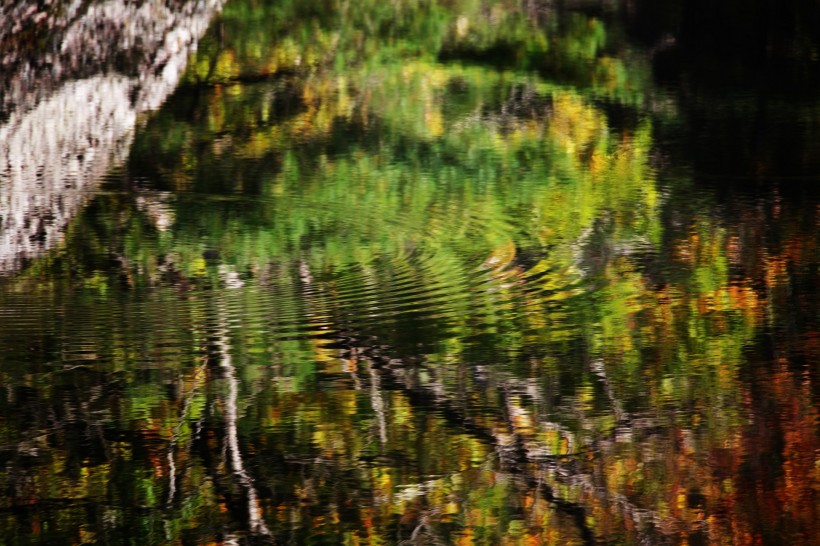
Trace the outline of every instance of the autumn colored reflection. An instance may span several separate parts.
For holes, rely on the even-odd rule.
[[[511,1],[345,3],[228,1],[192,54],[173,94],[157,110],[134,111],[121,158],[88,175],[81,200],[50,225],[56,235],[30,253],[26,242],[10,250],[0,285],[0,525],[8,544],[618,544],[816,544],[820,533],[820,349],[817,311],[820,213],[816,194],[763,155],[753,176],[746,161],[721,165],[735,177],[703,171],[687,145],[700,107],[730,117],[749,104],[745,94],[710,101],[700,88],[661,88],[653,78],[659,58],[683,46],[669,36],[649,49],[629,39],[643,6],[601,8]],[[817,106],[801,98],[778,113],[778,124],[811,125]],[[27,204],[67,197],[57,170],[46,188],[17,188]],[[47,219],[44,210],[8,205],[26,230]],[[30,242],[24,230],[9,229],[9,240]],[[800,132],[802,150],[818,144]],[[68,90],[74,75],[52,83]]]

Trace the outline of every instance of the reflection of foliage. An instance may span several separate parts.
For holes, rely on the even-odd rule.
[[[239,448],[270,532],[282,542],[343,541],[354,543],[585,544],[602,537],[616,544],[659,542],[753,543],[767,528],[738,507],[745,483],[739,472],[757,432],[748,431],[746,399],[769,401],[790,450],[809,453],[818,446],[808,422],[817,416],[807,384],[796,381],[786,362],[751,386],[741,381],[754,340],[767,320],[782,323],[791,274],[818,256],[816,247],[796,243],[807,228],[791,227],[788,244],[768,258],[762,283],[742,265],[754,254],[744,232],[699,211],[669,210],[681,181],[673,181],[665,202],[650,164],[653,134],[650,120],[615,127],[598,98],[632,104],[644,90],[597,80],[612,32],[585,15],[547,23],[509,5],[404,3],[361,6],[233,2],[187,75],[187,88],[150,119],[136,138],[129,170],[136,192],[101,195],[70,227],[64,248],[35,264],[2,294],[13,309],[26,297],[31,315],[0,330],[0,342],[9,361],[23,362],[31,348],[19,339],[36,339],[40,367],[3,367],[2,429],[6,508],[63,517],[67,522],[38,535],[89,543],[101,529],[112,539],[175,543],[228,542],[249,533],[248,488],[230,455],[229,415],[238,415]],[[810,497],[815,461],[789,452],[771,489],[792,509]],[[60,498],[106,506],[90,516],[49,501]],[[502,48],[518,53],[500,69],[486,66]],[[233,379],[241,379],[242,397],[231,402]],[[811,532],[812,520],[801,512],[799,532]],[[761,464],[749,470],[761,484],[767,477]]]
[[[647,91],[649,77],[647,64],[628,49],[619,37],[609,37],[601,19],[578,14],[557,14],[521,0],[506,0],[498,2],[420,0],[385,3],[372,0],[357,3],[355,7],[346,2],[313,2],[279,2],[272,4],[252,2],[234,2],[227,6],[217,35],[203,44],[196,67],[189,75],[189,82],[225,83],[235,80],[252,80],[281,73],[328,70],[366,70],[412,58],[475,61],[511,69],[540,72],[549,78],[591,90],[597,95],[629,102],[638,102]]]

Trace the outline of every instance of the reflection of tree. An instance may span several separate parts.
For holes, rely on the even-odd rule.
[[[66,396],[43,389],[66,372],[43,371],[29,395],[31,412],[50,404],[68,416],[56,429],[76,431],[49,445],[40,438],[45,421],[6,421],[6,430],[26,432],[26,453],[8,466],[8,480],[19,478],[17,496],[44,513],[58,512],[51,492],[42,486],[65,467],[45,465],[43,453],[71,460],[79,481],[60,506],[96,500],[97,481],[124,474],[162,500],[162,509],[137,516],[120,508],[119,518],[168,523],[170,537],[189,524],[202,537],[251,536],[256,496],[260,519],[278,541],[305,542],[310,534],[358,533],[395,540],[453,543],[470,532],[490,544],[514,538],[517,522],[525,522],[528,538],[561,544],[585,544],[609,536],[617,544],[676,544],[685,540],[750,544],[764,536],[811,537],[816,529],[814,513],[817,408],[814,400],[816,349],[799,336],[811,330],[812,313],[801,317],[810,324],[796,324],[787,299],[790,292],[806,297],[817,245],[806,235],[817,220],[814,214],[798,222],[780,210],[782,241],[758,244],[767,229],[752,207],[736,233],[702,218],[694,230],[673,234],[665,268],[648,284],[623,264],[636,257],[617,255],[599,265],[599,275],[611,275],[600,302],[574,298],[570,303],[590,312],[575,339],[590,333],[601,341],[576,342],[592,356],[571,360],[543,335],[526,341],[534,347],[497,362],[456,347],[426,355],[402,339],[408,334],[367,321],[359,302],[345,306],[338,291],[353,280],[310,269],[303,261],[291,269],[272,268],[264,289],[251,282],[220,295],[226,304],[214,305],[210,288],[147,290],[149,302],[132,316],[148,316],[149,337],[127,337],[132,328],[110,331],[112,348],[99,339],[91,349],[103,360],[115,359],[122,367],[116,399],[143,400],[142,407],[108,413],[115,396],[98,397],[99,389],[74,387],[78,401],[65,405]],[[176,328],[196,332],[194,365],[179,365],[172,396],[151,378],[140,379],[138,357],[112,356],[120,345],[158,351],[166,337],[182,338]],[[512,263],[511,269],[491,271],[506,283],[492,293],[521,291],[536,299],[508,249],[500,249],[486,262]],[[730,278],[721,257],[725,253],[736,268],[759,261],[765,252],[767,269],[754,284],[772,308],[756,299],[746,276]],[[781,326],[775,367],[764,343],[754,350],[756,325],[768,319]],[[288,329],[287,316],[302,316],[321,337],[283,341],[273,331]],[[123,507],[131,497],[150,511],[149,494],[118,485],[108,503]],[[74,438],[100,438],[105,440],[90,466],[87,443],[65,448]],[[237,282],[213,265],[214,277],[221,287]],[[90,385],[111,384],[111,375],[85,375]],[[358,279],[362,284],[388,282],[369,270]],[[630,359],[638,357],[641,385],[633,385]],[[177,493],[168,505],[166,484],[176,472]],[[522,306],[497,307],[501,317],[513,317]],[[374,296],[369,309],[389,305],[389,296]],[[209,357],[208,382],[202,382],[202,357]],[[550,364],[550,350],[559,352],[559,371]],[[83,328],[67,326],[66,337],[77,337]],[[174,468],[166,461],[170,445],[175,445]],[[330,394],[321,385],[351,386]],[[755,374],[751,385],[739,380],[743,373]],[[82,384],[76,369],[69,382]],[[231,359],[242,354],[242,367]]]
[[[368,59],[366,67],[329,68],[335,24],[309,24],[281,44],[265,33],[269,19],[237,16],[226,28],[269,47],[206,48],[189,80],[220,84],[191,88],[136,139],[133,169],[164,190],[196,190],[101,196],[72,222],[64,256],[40,260],[2,296],[11,313],[1,316],[0,341],[7,362],[40,362],[41,366],[4,366],[2,458],[8,509],[61,520],[48,537],[28,519],[16,536],[56,538],[55,543],[93,541],[82,533],[89,520],[113,537],[141,540],[191,543],[274,537],[282,542],[360,542],[589,544],[605,538],[613,544],[761,543],[766,536],[816,537],[817,444],[816,211],[795,223],[781,207],[757,217],[758,205],[743,209],[732,223],[708,201],[689,211],[674,179],[663,202],[649,164],[654,134],[648,122],[613,130],[606,110],[586,92],[548,83],[528,73],[504,74],[481,67],[368,57],[391,33],[389,10],[373,20],[351,22],[385,31],[363,35],[336,51]],[[242,55],[287,67],[303,62],[314,68],[285,80],[248,85]],[[509,14],[478,10],[461,23],[474,47],[492,47],[492,21]],[[577,19],[590,25],[571,26],[581,60],[598,59],[602,27],[596,19]],[[350,16],[369,18],[369,5]]]
[[[223,377],[227,382],[228,390],[227,394],[222,402],[224,410],[226,452],[232,469],[232,476],[242,492],[242,496],[247,508],[247,528],[252,537],[270,537],[270,532],[261,514],[258,495],[251,476],[246,469],[239,443],[239,435],[237,430],[239,381],[232,359],[226,310],[223,305],[219,305],[217,320],[221,323],[215,334],[214,343]]]
[[[536,494],[542,497],[557,511],[573,521],[584,544],[596,544],[596,537],[605,537],[614,533],[617,526],[625,524],[645,540],[658,540],[658,535],[652,533],[659,529],[666,533],[700,532],[702,526],[660,514],[650,506],[638,506],[623,495],[612,491],[606,475],[599,472],[585,458],[607,458],[606,445],[614,442],[616,435],[626,435],[634,439],[645,437],[659,426],[654,420],[638,419],[625,423],[609,432],[585,440],[582,450],[557,453],[554,448],[538,441],[539,431],[561,431],[570,446],[582,443],[560,424],[547,420],[539,422],[520,401],[522,395],[538,393],[529,382],[511,377],[495,377],[493,387],[500,395],[496,416],[488,417],[485,409],[479,417],[463,402],[463,396],[448,392],[437,378],[435,368],[425,366],[424,374],[419,373],[419,363],[408,364],[384,354],[386,347],[373,348],[359,345],[355,337],[338,340],[359,360],[389,379],[389,384],[402,390],[414,407],[427,410],[431,408],[444,417],[454,431],[467,433],[490,446],[497,456],[499,477],[506,476],[520,488],[517,495]],[[420,514],[416,531],[431,527],[436,513],[427,512]],[[594,513],[607,513],[615,519],[615,529],[603,522],[595,523]]]

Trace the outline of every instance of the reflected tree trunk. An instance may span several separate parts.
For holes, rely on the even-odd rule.
[[[371,390],[370,389],[372,407],[377,417],[380,441],[383,448],[387,447],[388,437],[386,419],[386,404],[382,395],[381,388],[381,383],[380,376],[371,363],[368,366],[370,378]]]
[[[205,368],[206,364],[203,364],[194,371],[194,381],[189,392],[185,398],[179,421],[176,427],[168,448],[167,458],[169,481],[169,486],[166,504],[170,509],[173,505],[176,494],[178,478],[175,455],[177,451],[180,436],[188,418],[195,397],[206,374]],[[191,441],[192,443],[195,437],[193,434]],[[191,446],[186,446],[189,450]]]
[[[262,516],[262,512],[259,506],[259,498],[251,476],[246,469],[239,443],[239,436],[237,427],[238,415],[239,381],[232,358],[228,322],[228,312],[224,302],[218,302],[218,328],[215,334],[214,344],[217,353],[218,363],[222,377],[227,381],[227,394],[223,401],[224,413],[224,431],[226,455],[232,470],[232,477],[242,493],[242,499],[247,507],[247,529],[251,536],[257,539],[271,538],[271,533]]]
[[[593,514],[602,508],[623,518],[638,534],[648,540],[655,536],[651,529],[686,529],[688,524],[637,505],[622,495],[610,492],[606,482],[606,476],[590,466],[589,454],[605,449],[604,445],[613,443],[617,435],[626,434],[637,437],[656,427],[655,421],[634,418],[625,412],[608,382],[602,362],[592,363],[593,371],[601,378],[619,422],[609,438],[591,438],[594,450],[577,452],[575,446],[590,445],[577,439],[559,423],[537,421],[517,399],[528,391],[528,386],[515,378],[498,377],[493,388],[501,394],[500,411],[494,418],[473,417],[459,394],[449,393],[433,369],[426,370],[424,380],[418,372],[418,364],[407,364],[398,359],[385,356],[383,346],[375,348],[362,345],[356,337],[346,339],[346,344],[358,353],[358,360],[368,362],[368,368],[381,377],[376,385],[388,384],[402,390],[414,407],[433,408],[457,431],[471,435],[492,446],[498,458],[499,476],[506,476],[523,491],[536,492],[553,506],[556,511],[573,520],[584,544],[597,544],[597,539],[593,530]],[[572,449],[565,453],[556,453],[549,446],[541,444],[533,433],[539,430],[554,430],[565,436]],[[561,494],[568,486],[578,500],[573,500]],[[420,533],[430,525],[420,521],[416,531]],[[687,529],[690,534],[702,532],[702,527]]]

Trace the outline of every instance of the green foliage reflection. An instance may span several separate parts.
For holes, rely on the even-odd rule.
[[[28,514],[17,534],[79,543],[107,539],[148,543],[229,543],[250,537],[293,542],[500,544],[585,544],[601,537],[619,544],[713,538],[728,543],[754,525],[734,508],[748,397],[760,396],[741,380],[748,353],[764,322],[783,315],[767,309],[759,281],[742,271],[739,244],[746,222],[725,226],[715,215],[677,208],[687,180],[673,179],[662,189],[653,161],[653,116],[638,108],[651,93],[642,58],[618,43],[618,31],[589,15],[528,8],[539,2],[233,2],[203,42],[179,92],[136,135],[123,192],[113,182],[70,227],[63,247],[6,284],[3,298],[11,307],[28,298],[31,316],[0,331],[0,341],[11,364],[2,368],[3,453],[12,470],[2,476],[9,509]],[[816,248],[788,248],[771,259],[767,279],[775,295],[793,264],[816,257]],[[68,523],[36,532],[38,513],[62,516]],[[783,368],[774,381],[783,392],[804,392]],[[92,516],[45,501],[60,498],[92,505]],[[778,409],[784,421],[813,411],[811,403]],[[32,349],[20,340],[24,331],[39,349],[37,367],[21,366]],[[813,468],[795,457],[788,464],[805,475]],[[789,445],[812,447],[808,433]],[[616,124],[612,111],[632,113]]]

